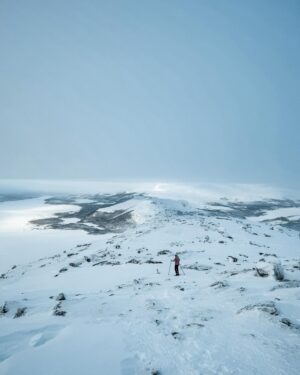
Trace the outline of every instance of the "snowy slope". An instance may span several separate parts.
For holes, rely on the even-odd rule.
[[[12,226],[3,227],[0,232],[1,250],[0,349],[0,374],[101,374],[105,375],[182,374],[298,374],[300,366],[300,273],[299,232],[277,223],[277,214],[270,215],[270,211],[279,209],[282,216],[287,205],[295,205],[293,214],[297,214],[298,202],[283,201],[235,202],[224,200],[198,202],[181,194],[179,199],[159,194],[116,195],[52,198],[47,197],[9,202],[17,217],[7,215],[7,202],[0,203],[0,218],[4,222],[17,220],[19,213],[26,213],[27,223],[12,230]],[[182,264],[181,277],[175,277],[171,260],[175,253],[179,254]],[[89,225],[106,227],[105,234],[89,234]],[[278,266],[284,273],[283,281],[276,280],[273,269]],[[268,221],[254,220],[268,207]],[[41,207],[27,212],[23,206],[33,204]],[[64,293],[65,300],[57,301],[58,293]],[[37,217],[47,221],[29,222]],[[266,271],[265,278],[258,275]]]

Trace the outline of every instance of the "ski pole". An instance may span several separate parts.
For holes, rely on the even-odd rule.
[[[185,275],[185,271],[184,273],[182,266],[180,264],[180,268],[183,274]]]

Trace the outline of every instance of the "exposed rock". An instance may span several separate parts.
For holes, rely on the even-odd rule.
[[[138,260],[134,258],[132,259],[131,259],[126,263],[136,264],[140,264],[142,263]]]
[[[263,269],[261,268],[256,268],[257,275],[263,277],[268,277],[269,275],[270,274]]]
[[[58,316],[64,316],[66,315],[66,311],[62,310],[54,309],[53,314],[53,315]]]
[[[188,269],[200,271],[204,271],[211,270],[212,268],[212,267],[208,265],[202,265],[197,263],[199,262],[197,262],[191,265],[189,265],[183,266],[184,269]]]
[[[188,327],[197,327],[201,328],[206,327],[202,324],[198,323],[189,323],[185,325]]]
[[[162,251],[158,251],[157,256],[163,255],[167,255],[171,253],[171,251],[169,250],[160,250]]]
[[[162,285],[160,283],[156,282],[150,282],[143,284],[146,286],[157,286]]]
[[[150,264],[159,264],[164,263],[160,261],[156,261],[152,259],[147,260],[145,263]]]
[[[290,280],[292,281],[287,281],[275,286],[270,290],[273,291],[277,289],[286,288],[299,288],[300,286],[300,280]]]
[[[66,315],[66,311],[62,310],[61,307],[61,302],[60,302],[56,305],[55,306],[53,311],[53,315],[58,316],[64,316]]]
[[[292,324],[292,322],[288,319],[286,318],[282,318],[280,321],[284,324],[288,326],[291,326]]]
[[[237,260],[239,259],[233,256],[228,256],[227,259],[230,261],[235,262],[239,261]]]
[[[85,244],[80,244],[76,246],[77,248],[84,247],[88,247],[92,244],[90,243],[83,243]]]
[[[238,314],[247,311],[256,310],[260,311],[265,312],[271,315],[278,315],[278,311],[273,301],[269,301],[271,302],[252,304],[248,305],[244,307],[237,311]]]
[[[94,263],[93,266],[102,265],[110,265],[114,266],[122,264],[118,261],[99,261],[101,262]]]
[[[264,247],[266,246],[255,243],[251,241],[249,241],[249,244],[255,246],[260,247]]]
[[[214,287],[221,288],[226,287],[228,286],[228,282],[226,281],[217,281],[215,282],[210,285],[210,287]]]
[[[266,277],[270,276],[273,272],[273,264],[268,263],[260,261],[260,262],[257,263],[255,267],[257,275],[261,277]]]
[[[0,307],[0,315],[6,314],[9,310],[6,302],[1,306]]]
[[[60,269],[59,272],[60,273],[66,272],[68,269],[65,267],[64,267]]]
[[[72,267],[78,267],[83,263],[81,262],[72,262],[68,264]]]
[[[21,316],[25,315],[27,308],[25,307],[21,308],[18,308],[14,316],[14,320],[16,318],[22,317]]]
[[[56,296],[56,301],[61,301],[66,300],[66,298],[64,294],[65,293],[59,293],[57,297]]]

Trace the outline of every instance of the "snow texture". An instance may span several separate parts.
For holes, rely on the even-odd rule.
[[[169,195],[166,186],[159,184],[151,194],[110,192],[98,194],[66,194],[8,201],[3,196],[0,205],[0,257],[0,375],[54,375],[98,374],[109,375],[176,375],[253,374],[298,375],[300,366],[300,276],[299,231],[276,221],[278,214],[269,215],[274,208],[282,215],[298,214],[299,201],[275,199],[247,201],[218,198],[212,200],[209,194],[200,202],[195,199],[195,192],[181,189]],[[180,276],[175,277],[173,258],[176,252],[181,259]]]

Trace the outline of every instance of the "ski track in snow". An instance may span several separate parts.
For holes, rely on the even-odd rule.
[[[196,210],[186,202],[145,197],[115,205],[131,209],[134,224],[121,233],[113,233],[96,236],[77,231],[75,241],[58,242],[56,251],[44,251],[41,257],[36,249],[32,249],[31,260],[14,266],[5,272],[0,280],[1,293],[0,308],[0,375],[33,374],[95,374],[148,375],[152,374],[171,375],[257,374],[296,375],[300,367],[300,272],[299,233],[267,223],[220,215],[208,216]],[[173,264],[169,275],[170,259],[178,251],[182,262],[181,277],[174,277]],[[272,273],[273,264],[280,262],[284,270],[285,281],[276,281]],[[255,268],[258,264],[267,265],[272,272],[266,277],[258,276]],[[32,237],[43,236],[44,230],[30,231]],[[23,315],[15,319],[16,310],[27,307]],[[57,301],[56,297],[63,291],[66,300]],[[84,198],[76,201],[91,203],[93,199]],[[112,205],[103,211],[114,212]],[[55,236],[57,231],[44,231]],[[52,315],[55,310],[62,315]]]

